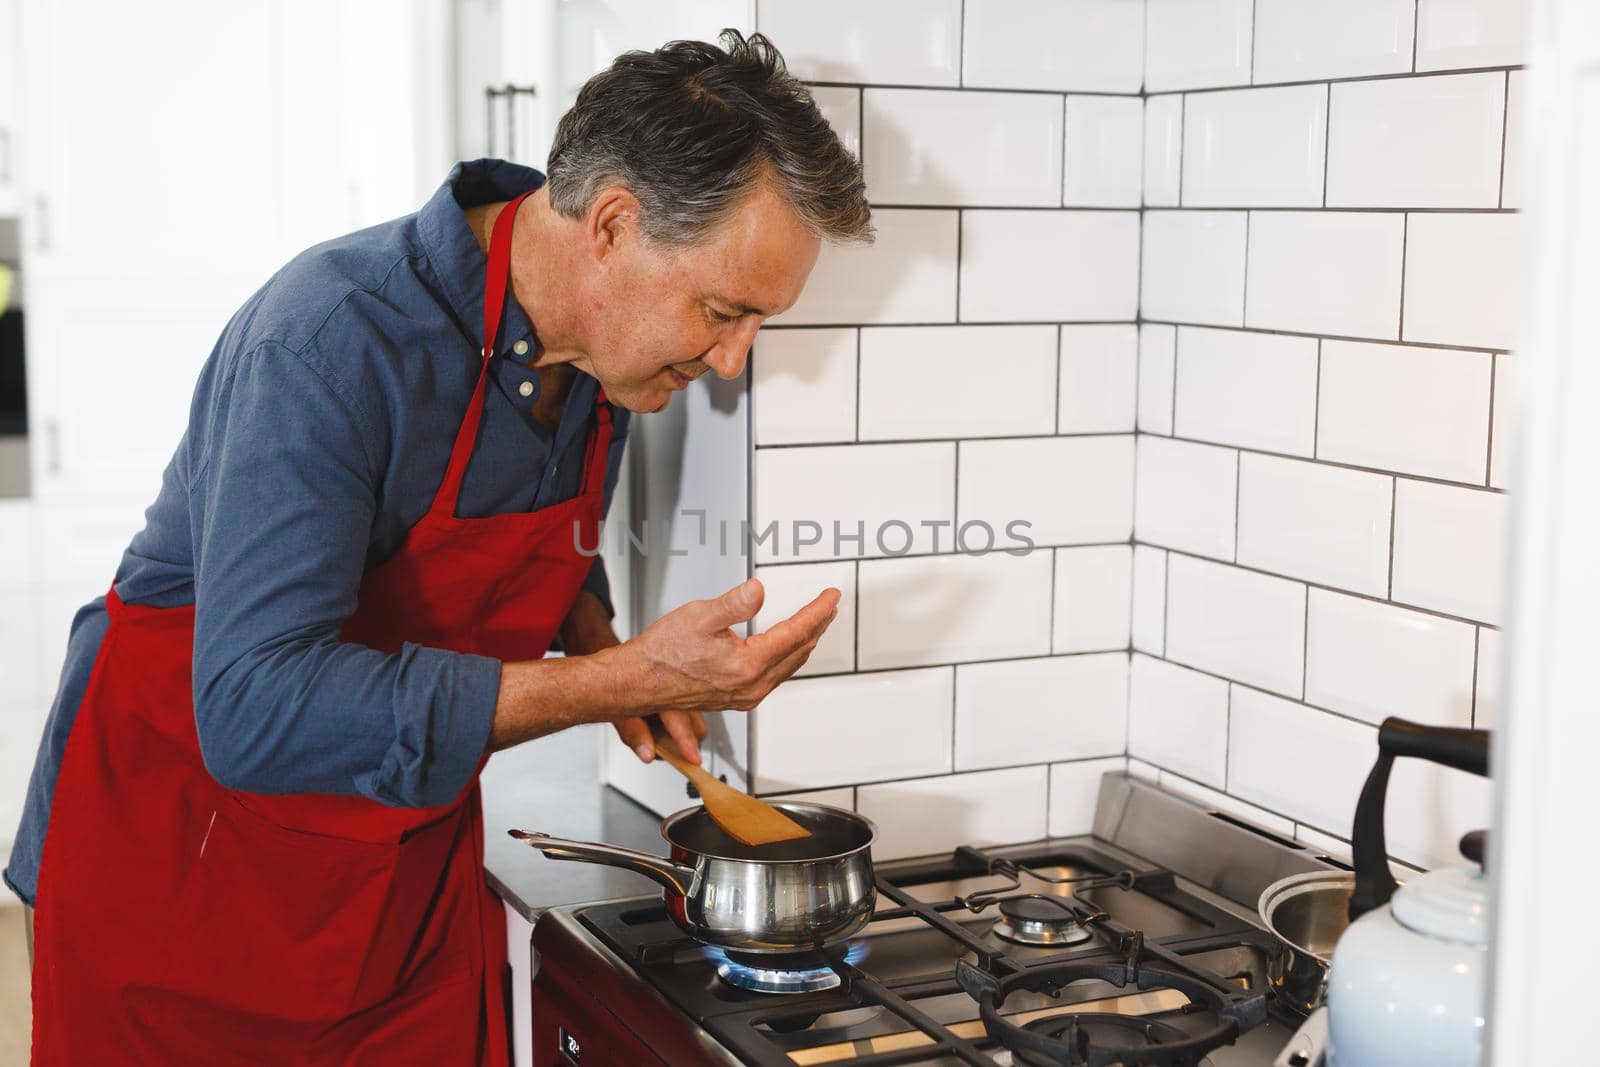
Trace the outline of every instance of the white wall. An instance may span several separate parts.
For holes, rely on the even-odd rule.
[[[1151,2],[1146,62],[1147,108],[1136,576],[1129,751],[1175,783],[1197,784],[1282,815],[1308,840],[1347,836],[1359,785],[1376,754],[1375,725],[1389,714],[1454,726],[1494,727],[1498,698],[1511,401],[1519,358],[1510,355],[1521,187],[1518,155],[1525,17],[1518,3],[1381,0],[1334,6],[1288,0]],[[1391,790],[1390,847],[1399,858],[1423,866],[1451,857],[1460,831],[1488,823],[1488,782],[1402,763]]]
[[[930,851],[965,841],[1003,841],[1085,831],[1092,804],[1080,803],[1104,769],[1124,767],[1133,486],[1144,5],[1137,3],[834,3],[762,1],[757,17],[852,149],[861,152],[878,238],[871,249],[825,249],[803,300],[758,337],[752,362],[753,520],[758,529],[777,521],[780,540],[757,550],[755,572],[769,590],[764,627],[832,584],[845,593],[840,615],[808,666],[753,713],[751,759],[757,787],[766,792],[803,791],[863,812],[879,824],[881,858]],[[1031,521],[1035,552],[970,554],[955,550],[952,526],[987,521],[1005,548],[1010,520]],[[794,546],[793,522],[819,523],[822,544]],[[904,535],[882,523],[904,521],[915,535],[911,553],[893,556]],[[848,536],[865,523],[863,542],[833,541],[834,522]],[[974,525],[965,546],[976,553],[987,541]]]
[[[1493,727],[1497,700],[1513,357],[1510,343],[1521,170],[1518,157],[1524,18],[1519,3],[1376,0],[1334,7],[1292,0],[827,5],[767,1],[758,18],[863,160],[880,237],[871,251],[826,251],[802,303],[763,332],[753,357],[754,517],[844,522],[1028,517],[1050,552],[972,559],[922,534],[910,559],[846,544],[757,556],[777,616],[829,583],[845,590],[842,616],[805,672],[755,712],[752,762],[761,790],[817,790],[880,821],[886,855],[1087,829],[1096,775],[1121,765],[1340,855],[1382,717]],[[1488,822],[1488,783],[1414,765],[1396,772],[1390,845],[1399,859],[1425,865],[1450,857],[1460,831]]]

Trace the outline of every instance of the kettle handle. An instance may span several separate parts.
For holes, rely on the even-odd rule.
[[[1394,717],[1385,719],[1378,732],[1379,756],[1365,782],[1357,806],[1352,834],[1352,849],[1357,883],[1347,908],[1351,921],[1389,901],[1398,886],[1389,869],[1384,820],[1388,783],[1394,760],[1398,756],[1422,759],[1488,778],[1490,731],[1429,726]]]

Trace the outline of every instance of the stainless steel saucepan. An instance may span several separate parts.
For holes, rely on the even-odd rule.
[[[669,859],[607,845],[560,839],[517,829],[508,832],[553,859],[600,863],[635,871],[661,884],[669,915],[684,932],[703,943],[743,952],[778,953],[827,947],[843,942],[868,922],[875,906],[876,889],[869,849],[876,833],[872,822],[854,813],[819,804],[780,802],[773,805],[812,830],[809,838],[756,847],[742,845],[716,826],[703,807],[690,808],[666,818],[660,831],[672,850]]]

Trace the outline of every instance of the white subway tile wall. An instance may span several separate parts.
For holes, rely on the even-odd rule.
[[[1505,73],[1504,72],[1350,82],[1332,85],[1328,135],[1327,205],[1331,207],[1402,207],[1487,208],[1498,207],[1505,94]]]
[[[1132,549],[1128,544],[1057,549],[1055,556],[1054,589],[1055,616],[1053,624],[1052,651],[1058,653],[1087,652],[1126,648],[1129,641],[1131,618]]]
[[[961,771],[1052,761],[1078,760],[1121,754],[1126,750],[1129,662],[1125,651],[963,665],[956,667],[954,769]]]
[[[1231,330],[1179,327],[1174,432],[1176,436],[1279,453],[1308,456],[1313,453],[1317,402],[1318,342],[1312,338]]]
[[[1063,205],[1075,207],[1141,207],[1143,145],[1143,104],[1137,97],[1072,95],[1066,99]]]
[[[937,90],[866,89],[863,96],[865,154],[862,160],[871,202],[878,204],[1017,206],[1058,206],[1062,177],[1062,108],[1056,95],[1012,92],[952,92]]]
[[[1376,753],[1375,725],[1391,715],[1459,726],[1492,726],[1499,713],[1503,556],[1515,406],[1513,341],[1524,71],[1526,0],[1252,0],[1152,0],[1148,5],[1145,154],[1129,750],[1174,791],[1216,790],[1292,821],[1295,836],[1346,853],[1355,797]],[[1418,766],[1394,775],[1390,851],[1402,861],[1426,864],[1450,857],[1457,835],[1487,822],[1487,783]],[[1225,749],[1212,748],[1217,728],[1229,733]]]
[[[1402,261],[1405,253],[1403,216],[1395,213],[1251,212],[1248,255],[1249,274],[1244,323],[1251,328],[1367,337],[1396,338],[1400,327]]]
[[[1059,391],[1057,429],[1061,434],[1130,433],[1135,427],[1138,368],[1138,330],[1131,324],[1071,325],[1060,327]]]
[[[753,713],[752,773],[766,791],[826,790],[879,822],[883,857],[1089,830],[1100,777],[1122,769],[1316,847],[1340,850],[1385,715],[1484,727],[1497,717],[1504,525],[1512,427],[1513,309],[1526,8],[1522,0],[979,0],[866,4],[762,0],[757,27],[772,35],[853,151],[863,152],[878,241],[868,248],[825,248],[803,299],[756,342],[752,373],[752,520],[780,520],[780,542],[756,545],[768,624],[829,584],[845,591],[840,617],[800,678]],[[1447,858],[1455,835],[1484,821],[1488,789],[1460,775],[1410,767],[1396,772],[1392,853],[1411,864]],[[795,545],[795,520],[822,528],[818,543]],[[1013,556],[1018,531],[1036,548]]]
[[[1206,207],[1267,206],[1301,207],[1322,205],[1328,86],[1312,85],[1195,93],[1186,98],[1183,139],[1182,196],[1183,206]]]
[[[1140,219],[1137,211],[1063,211],[973,210],[962,213],[959,316],[962,321],[1133,321],[1138,308]]]
[[[940,439],[1051,434],[1055,430],[1058,328],[1051,325],[995,326],[869,327],[861,331],[860,378],[860,440]],[[857,381],[850,380],[847,410],[854,412]],[[810,419],[827,420],[831,413],[826,408],[809,414]],[[757,419],[763,398],[757,378]],[[772,331],[778,337],[809,331]],[[974,365],[984,366],[985,374],[971,374]],[[757,374],[763,373],[758,359]]]
[[[1244,324],[1247,212],[1149,211],[1144,212],[1140,294],[1141,316],[1150,320],[1237,326]]]
[[[1258,84],[1409,72],[1411,65],[1412,42],[1417,0],[1343,0],[1335,5],[1318,0],[1257,0],[1255,7],[1254,52],[1254,81]]]
[[[1243,451],[1240,455],[1236,562],[1242,565],[1376,596],[1386,593],[1393,480],[1390,476]]]
[[[1140,324],[1139,329],[1139,364],[1138,368],[1136,425],[1139,432],[1171,435],[1173,430],[1174,407],[1176,327],[1159,324]]]
[[[1049,769],[1043,765],[946,775],[864,786],[857,788],[857,811],[877,824],[878,834],[873,845],[873,857],[879,861],[945,851],[957,843],[988,845],[1034,840],[1046,836],[1048,821]]]
[[[751,745],[757,792],[780,792],[943,773],[951,770],[953,668],[939,667],[930,669],[843,675],[792,681],[776,689],[761,705]],[[839,744],[847,736],[851,744]]]
[[[1148,97],[1145,101],[1143,173],[1144,207],[1174,207],[1178,205],[1181,188],[1181,149],[1183,129],[1183,93]]]

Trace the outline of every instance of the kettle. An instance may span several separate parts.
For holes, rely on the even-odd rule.
[[[1398,887],[1389,870],[1383,817],[1390,771],[1396,756],[1419,758],[1487,777],[1489,737],[1488,731],[1430,727],[1391,717],[1379,729],[1379,757],[1367,779],[1358,802],[1352,838],[1357,883],[1348,908],[1352,923],[1336,944],[1327,978],[1328,1067],[1476,1067],[1481,1061],[1484,1030],[1489,890],[1484,870],[1485,832],[1475,831],[1462,838],[1461,851],[1470,864],[1449,866],[1419,875]]]

